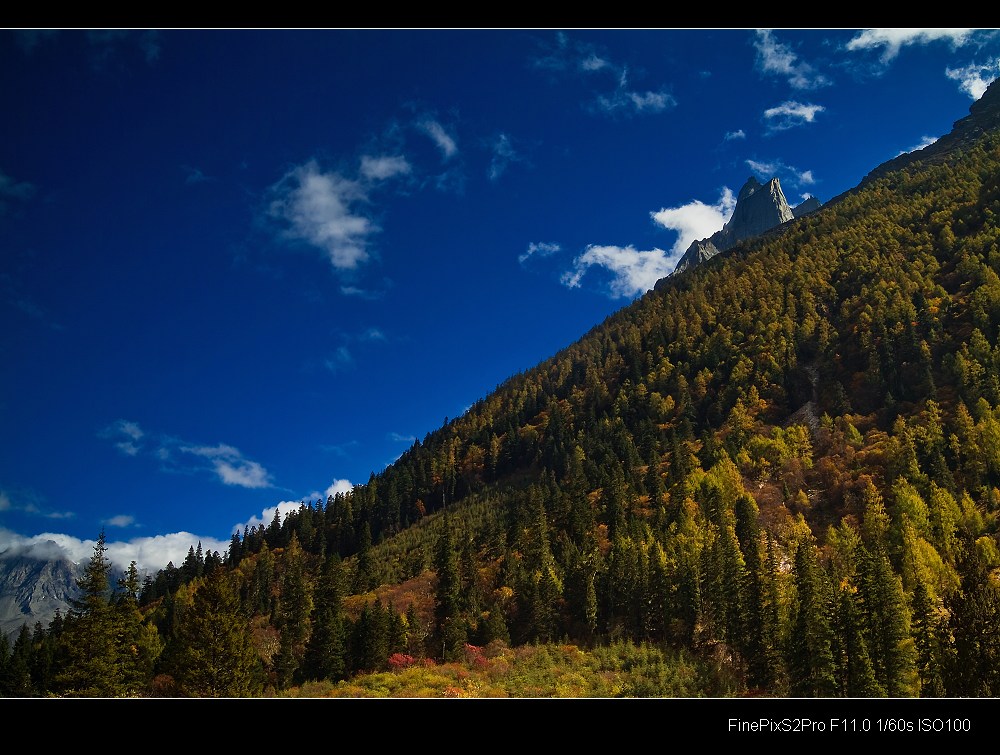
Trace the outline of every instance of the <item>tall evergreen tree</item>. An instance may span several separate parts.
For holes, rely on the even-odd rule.
[[[442,530],[438,538],[435,566],[437,580],[435,595],[435,620],[442,658],[449,660],[459,657],[463,644],[467,639],[467,631],[461,611],[462,607],[459,560],[450,518],[446,515],[443,520]]]
[[[824,572],[817,562],[814,543],[810,540],[805,539],[799,543],[795,553],[794,567],[795,597],[792,608],[792,620],[788,651],[788,664],[792,696],[800,697],[829,697],[835,695],[837,689],[833,651],[833,638],[829,587]]]
[[[345,677],[346,669],[347,629],[342,605],[344,576],[342,562],[338,553],[334,552],[326,558],[320,578],[316,584],[312,631],[306,646],[302,670],[304,678],[338,680]]]
[[[222,570],[216,570],[195,590],[192,603],[177,631],[167,672],[173,676],[179,697],[251,697],[259,695],[264,690],[261,662],[254,647],[249,620],[240,606],[233,575]]]
[[[56,691],[65,696],[98,697],[117,697],[127,693],[120,661],[117,625],[110,600],[110,576],[112,565],[106,554],[107,550],[105,533],[102,529],[94,548],[94,552],[77,584],[82,596],[73,601],[71,609],[65,619],[57,654],[57,670],[54,680]]]

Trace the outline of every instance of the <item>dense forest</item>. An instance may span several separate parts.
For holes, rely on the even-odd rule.
[[[662,283],[550,359],[504,382],[458,418],[448,420],[366,483],[235,535],[224,555],[192,546],[184,562],[141,580],[134,566],[113,585],[102,532],[71,612],[0,642],[0,694],[16,697],[460,696],[986,697],[1000,695],[1000,130],[982,123],[976,138],[873,174],[857,189],[821,208]],[[1000,97],[995,84],[982,100]]]

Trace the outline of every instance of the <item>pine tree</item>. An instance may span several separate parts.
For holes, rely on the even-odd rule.
[[[910,696],[916,692],[916,660],[910,630],[910,610],[904,595],[901,580],[893,571],[888,557],[882,548],[877,547],[873,550],[861,548],[859,568],[859,594],[867,647],[878,683],[890,697]]]
[[[336,681],[345,677],[346,669],[347,630],[342,606],[344,577],[341,559],[338,553],[332,553],[326,558],[321,576],[316,585],[313,618],[313,628],[307,643],[302,666],[303,677],[307,679],[327,679]]]
[[[95,545],[93,554],[77,584],[81,592],[81,597],[73,601],[71,612],[66,616],[57,654],[57,670],[54,681],[55,689],[66,697],[117,697],[127,693],[123,677],[119,652],[117,625],[110,601],[110,589],[109,580],[112,566],[106,555],[106,541],[103,529]]]
[[[312,628],[311,614],[314,606],[312,581],[309,576],[306,557],[299,542],[297,533],[293,531],[282,558],[281,592],[278,604],[276,625],[281,634],[279,652],[274,661],[279,687],[287,687],[292,683],[302,662],[306,647]]]
[[[263,689],[261,663],[253,644],[250,623],[240,605],[233,575],[222,570],[215,570],[194,592],[192,604],[178,628],[171,654],[171,662],[166,671],[172,675],[180,695],[187,697],[257,697]]]
[[[467,631],[461,612],[462,605],[459,561],[450,519],[445,516],[441,533],[438,539],[435,567],[437,578],[435,597],[435,616],[437,633],[441,649],[441,657],[447,660],[458,658],[467,639]]]
[[[802,697],[833,697],[837,689],[833,651],[833,634],[831,624],[831,610],[827,580],[816,559],[814,543],[810,540],[802,540],[795,551],[794,574],[796,593],[792,608],[792,619],[788,653],[788,664],[792,696]]]
[[[132,697],[146,693],[153,675],[154,666],[163,648],[162,642],[155,625],[145,621],[138,605],[140,585],[136,561],[132,561],[125,575],[118,582],[119,590],[115,597],[113,609],[120,670],[124,694]]]

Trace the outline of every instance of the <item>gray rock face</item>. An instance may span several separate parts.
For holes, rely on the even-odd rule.
[[[775,226],[793,219],[792,211],[785,197],[778,179],[773,177],[767,184],[762,184],[751,176],[740,191],[732,217],[722,229],[723,243],[727,249],[744,239],[756,236]]]
[[[792,209],[793,217],[797,218],[814,211],[822,205],[816,197],[810,197]]]
[[[67,559],[43,560],[20,555],[0,558],[0,630],[13,643],[23,624],[27,623],[29,630],[33,630],[35,623],[39,621],[45,629],[58,610],[65,617],[73,600],[80,595],[76,580],[82,575],[81,568]]]
[[[816,209],[822,205],[812,196],[793,210],[788,203],[778,179],[773,178],[763,185],[752,175],[740,190],[732,216],[722,229],[708,238],[693,242],[679,261],[672,274],[678,274],[696,266],[721,253],[727,251],[741,241],[761,234],[779,225]]]

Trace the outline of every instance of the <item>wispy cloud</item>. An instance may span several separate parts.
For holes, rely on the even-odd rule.
[[[200,169],[186,165],[182,165],[181,168],[185,175],[185,179],[184,181],[186,185],[191,185],[213,181],[213,179],[205,174]]]
[[[530,242],[525,252],[518,256],[518,260],[520,264],[524,265],[532,256],[540,258],[549,256],[560,251],[561,247],[559,243],[537,242]]]
[[[27,293],[19,276],[15,273],[0,272],[0,297],[21,312],[55,330],[64,330],[63,326],[54,319],[52,315]],[[1,200],[0,202],[0,215],[4,214]]]
[[[820,105],[800,103],[795,101],[786,101],[774,107],[765,110],[763,116],[767,122],[768,131],[780,131],[808,123],[814,122],[817,114],[824,111],[825,107]]]
[[[15,38],[18,46],[25,54],[32,54],[42,41],[54,40],[58,34],[59,30],[53,29],[24,29],[15,31]]]
[[[361,340],[372,341],[386,341],[387,339],[385,333],[378,328],[374,327],[370,327],[360,336]]]
[[[57,511],[50,509],[46,506],[44,497],[29,489],[10,490],[0,489],[0,512],[14,512],[52,519],[67,519],[76,516],[72,511]]]
[[[827,77],[817,71],[809,64],[800,60],[796,54],[789,46],[778,41],[770,29],[758,29],[753,44],[757,51],[757,65],[764,74],[786,77],[790,86],[794,89],[804,90],[817,88],[831,83]]]
[[[416,440],[416,436],[402,434],[395,432],[390,432],[388,435],[389,440],[396,442],[407,442],[411,443]]]
[[[852,51],[882,48],[881,60],[886,64],[896,58],[903,47],[913,45],[924,45],[934,42],[945,41],[955,48],[960,47],[971,41],[974,33],[981,30],[972,28],[874,28],[863,30],[854,36],[846,45],[847,50]]]
[[[559,72],[577,72],[592,73],[617,68],[610,60],[593,45],[572,39],[565,32],[557,32],[554,43],[538,40],[539,53],[530,59],[531,65],[540,69]]]
[[[321,450],[330,452],[342,457],[349,456],[352,450],[360,445],[359,441],[355,440],[351,440],[338,444],[325,444],[320,446]]]
[[[105,520],[105,524],[112,527],[126,528],[128,527],[137,526],[134,516],[129,515],[116,515]]]
[[[238,449],[225,444],[220,444],[216,446],[180,447],[180,451],[210,460],[217,477],[225,484],[254,489],[274,487],[271,476],[261,464],[244,458]]]
[[[140,32],[120,29],[88,30],[87,39],[91,48],[91,63],[96,70],[103,70],[114,60],[129,48],[135,48],[141,53],[146,63],[152,64],[159,59],[161,48],[159,34],[154,30],[147,30]]]
[[[378,156],[362,155],[360,163],[360,172],[363,177],[370,180],[386,180],[393,177],[411,174],[412,167],[405,157],[399,155],[385,156],[387,155]]]
[[[945,73],[948,78],[959,82],[959,88],[974,100],[978,100],[985,92],[990,83],[1000,75],[1000,59],[995,59],[984,64],[973,63],[967,66],[956,68],[947,68]]]
[[[664,90],[640,92],[628,89],[628,69],[623,68],[616,88],[612,93],[598,96],[594,102],[593,107],[599,111],[614,116],[628,116],[647,113],[658,113],[676,105],[677,101],[672,95]]]
[[[722,228],[731,216],[736,204],[736,197],[730,188],[723,187],[718,201],[712,205],[698,200],[674,207],[664,208],[650,214],[653,221],[664,228],[677,232],[678,236],[664,262],[671,272],[681,257],[694,241],[707,238]]]
[[[368,245],[370,236],[379,230],[374,223],[359,211],[358,206],[368,203],[368,196],[363,184],[332,171],[324,173],[314,159],[302,165],[296,166],[271,188],[272,200],[269,207],[269,215],[283,224],[283,236],[290,240],[304,242],[325,252],[334,268],[339,271],[353,270],[369,259]]]
[[[364,289],[356,286],[348,285],[343,285],[340,288],[342,295],[355,297],[367,300],[377,300],[383,298],[386,292],[383,290]]]
[[[649,114],[662,112],[676,105],[676,99],[664,88],[642,91],[629,87],[629,66],[616,63],[605,53],[596,46],[573,39],[563,32],[557,32],[554,42],[540,41],[538,54],[531,58],[531,65],[538,69],[562,75],[574,75],[612,77],[616,85],[610,92],[599,94],[588,104],[587,109],[592,112],[617,117],[628,117],[640,114]]]
[[[113,440],[115,447],[128,456],[136,456],[142,449],[142,441],[144,433],[138,423],[120,419],[105,428],[99,433],[100,437]]]
[[[9,204],[15,202],[23,202],[32,198],[36,192],[36,188],[33,184],[23,181],[19,181],[0,171],[0,216],[5,215],[8,209]]]
[[[489,180],[496,181],[501,177],[511,163],[522,161],[523,157],[515,149],[512,138],[508,134],[500,133],[492,141],[491,148],[492,154],[487,173]]]
[[[441,123],[432,118],[425,118],[417,122],[417,127],[427,135],[436,145],[441,152],[443,159],[448,160],[457,155],[459,151],[456,139],[449,133]]]
[[[670,273],[676,265],[676,260],[663,250],[656,248],[646,251],[636,250],[633,246],[589,245],[583,253],[574,259],[572,268],[562,275],[561,282],[569,288],[579,288],[584,275],[594,266],[600,267],[611,273],[612,277],[607,286],[608,294],[613,298],[631,297],[645,292],[652,288],[657,281]]]
[[[727,132],[724,137],[724,140],[729,141],[733,140],[746,139],[746,132],[742,129],[737,129],[739,130]]]
[[[275,487],[270,475],[260,463],[245,458],[237,448],[221,443],[215,446],[196,445],[165,435],[146,433],[137,422],[120,419],[97,432],[99,437],[111,441],[120,452],[130,457],[143,456],[156,459],[164,471],[183,472],[211,471],[223,484],[249,488],[264,488]],[[197,460],[208,461],[207,466]]]
[[[815,184],[816,180],[811,170],[801,170],[785,163],[781,160],[765,161],[760,161],[748,158],[745,162],[755,174],[768,180],[773,177],[777,177],[786,185],[793,188]]]
[[[35,186],[30,183],[16,180],[0,171],[0,198],[7,200],[26,200],[31,198],[34,194],[36,190]]]
[[[342,345],[336,349],[332,355],[324,361],[324,364],[329,371],[335,374],[354,367],[355,361],[353,356],[348,348]]]

